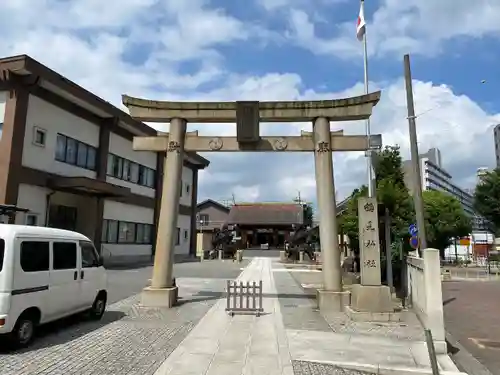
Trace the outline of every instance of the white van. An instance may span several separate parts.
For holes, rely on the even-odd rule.
[[[100,319],[104,313],[107,299],[107,276],[101,260],[91,240],[81,234],[70,231],[43,227],[0,224],[0,335],[6,334],[16,346],[26,346],[32,341],[37,325],[42,324],[77,313],[88,310],[93,318]]]

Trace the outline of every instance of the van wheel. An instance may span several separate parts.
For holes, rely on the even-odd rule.
[[[96,298],[91,309],[90,310],[90,318],[96,320],[100,320],[104,314],[106,308],[106,304],[107,300],[106,295],[103,293],[99,293]]]
[[[11,341],[14,346],[20,348],[28,346],[33,340],[37,323],[36,319],[30,314],[24,314],[19,317],[13,330],[10,335]]]

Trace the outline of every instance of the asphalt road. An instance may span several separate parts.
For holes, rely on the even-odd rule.
[[[443,283],[443,295],[444,313],[446,329],[466,350],[495,375],[500,375],[500,281],[451,281]]]

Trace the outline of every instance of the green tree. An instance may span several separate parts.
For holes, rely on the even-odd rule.
[[[386,146],[384,149],[376,154],[373,160],[376,175],[377,197],[378,202],[384,205],[389,211],[391,218],[391,236],[394,238],[404,238],[408,237],[408,226],[414,219],[413,201],[405,184],[404,178],[403,163],[399,147],[395,146]]]
[[[349,238],[349,242],[352,249],[356,251],[359,249],[358,214],[358,198],[362,197],[366,197],[368,194],[368,190],[367,186],[363,185],[360,189],[355,189],[352,193],[348,202],[346,210],[342,214],[339,219],[339,226],[342,232]]]
[[[423,191],[424,211],[426,226],[427,246],[440,250],[441,257],[444,258],[444,251],[452,242],[452,238],[467,236],[472,230],[471,221],[468,215],[466,214],[458,200],[449,194],[439,191]]]
[[[313,216],[314,216],[312,204],[308,203],[303,205],[304,224],[310,226],[314,225],[313,224]]]
[[[496,228],[497,234],[500,229],[500,168],[488,172],[482,177],[480,182],[476,187],[474,198],[474,205],[476,210]]]
[[[408,225],[413,221],[413,205],[404,181],[404,175],[399,147],[391,146],[387,146],[382,150],[374,155],[373,162],[376,175],[377,201],[387,207],[391,216],[391,234],[392,238],[407,238]],[[352,193],[346,209],[340,218],[340,228],[349,238],[352,247],[356,252],[359,248],[358,216],[357,201],[359,197],[367,196],[367,187],[363,186],[359,189],[355,189]],[[404,242],[406,250],[410,249],[407,240]]]

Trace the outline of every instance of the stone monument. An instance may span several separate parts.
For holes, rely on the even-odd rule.
[[[358,205],[359,233],[360,255],[361,283],[352,286],[351,295],[351,309],[357,312],[388,313],[393,312],[391,291],[389,287],[381,284],[380,246],[379,235],[378,207],[376,198],[358,198]]]

